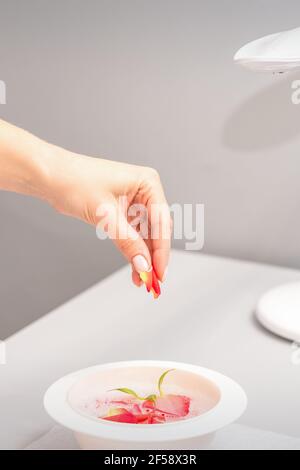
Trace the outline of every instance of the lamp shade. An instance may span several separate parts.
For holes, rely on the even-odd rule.
[[[251,69],[261,71],[279,72],[291,71],[297,68],[300,68],[300,27],[292,30],[282,32],[270,35],[256,40],[245,45],[235,54],[234,59],[235,62]]]

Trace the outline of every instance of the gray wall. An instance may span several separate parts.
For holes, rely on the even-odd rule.
[[[300,107],[291,104],[291,77],[252,74],[233,65],[231,56],[241,45],[258,36],[299,26],[300,4],[298,0],[180,0],[25,0],[0,0],[0,79],[7,83],[7,104],[0,106],[2,117],[48,140],[82,153],[153,166],[159,170],[170,202],[203,202],[206,206],[206,252],[300,268],[299,178],[300,174]],[[0,196],[1,229],[0,234],[1,279],[0,286],[0,337],[5,337],[112,272],[124,262],[109,242],[98,242],[93,229],[79,222],[61,217],[41,202],[2,192]]]

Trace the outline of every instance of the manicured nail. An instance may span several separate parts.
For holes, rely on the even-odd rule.
[[[132,263],[135,269],[138,273],[146,272],[150,270],[150,267],[147,261],[144,256],[140,255],[133,256]]]
[[[162,277],[162,282],[164,282],[166,278],[168,270],[168,267],[166,267],[164,273]]]
[[[141,272],[140,275],[141,280],[142,280],[146,287],[147,291],[152,293],[154,297],[155,298],[159,297],[159,296],[161,292],[159,282],[158,280],[154,268],[149,271]]]

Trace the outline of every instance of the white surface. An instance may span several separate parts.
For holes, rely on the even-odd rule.
[[[209,448],[213,450],[300,450],[300,440],[283,435],[273,433],[237,424],[233,424],[221,430],[217,433]],[[72,432],[61,426],[56,425],[48,432],[37,440],[31,443],[25,450],[79,450],[79,449]],[[198,449],[197,445],[194,449]]]
[[[277,72],[291,70],[300,67],[300,27],[292,30],[269,35],[251,42],[242,47],[236,54],[234,58],[235,61],[240,64],[255,70],[275,71]]]
[[[113,441],[117,438],[128,445],[128,448],[134,449],[134,443],[139,442],[145,443],[179,441],[209,434],[237,420],[246,409],[247,399],[243,390],[236,382],[214,371],[189,364],[165,361],[126,361],[117,363],[101,365],[79,371],[68,375],[58,380],[47,390],[44,400],[45,407],[51,417],[61,424],[77,432],[98,438]],[[103,370],[110,370],[134,368],[140,368],[155,367],[164,370],[173,369],[177,371],[186,371],[208,380],[217,387],[218,403],[211,409],[200,416],[174,423],[167,423],[162,426],[129,425],[124,423],[120,425],[86,416],[78,412],[72,407],[68,398],[72,387],[81,380]],[[114,388],[114,384],[109,385]],[[177,444],[181,448],[182,444]]]
[[[300,342],[300,282],[280,286],[267,292],[260,300],[257,307],[257,316],[262,325],[264,326],[274,333],[290,340]]]
[[[126,267],[7,340],[7,366],[0,366],[0,448],[23,448],[53,427],[53,422],[43,409],[43,395],[51,383],[68,373],[89,366],[112,361],[138,359],[150,359],[169,360],[191,363],[216,370],[236,380],[246,391],[248,398],[248,408],[241,421],[244,424],[279,433],[300,437],[300,402],[299,398],[300,382],[300,366],[293,366],[291,362],[292,347],[290,343],[272,335],[261,328],[254,319],[253,313],[258,300],[267,290],[280,284],[300,281],[300,272],[291,270],[189,253],[173,252],[167,280],[161,298],[155,301],[141,289],[131,286],[130,270]]]

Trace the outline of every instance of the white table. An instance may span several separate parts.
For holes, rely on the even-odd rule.
[[[0,367],[0,448],[5,449],[23,448],[48,430],[54,423],[45,413],[42,402],[44,392],[51,383],[66,373],[98,363],[132,359],[166,359],[193,363],[215,369],[234,378],[245,388],[249,399],[249,408],[240,423],[284,434],[300,437],[300,366],[293,366],[291,362],[291,344],[266,332],[254,321],[253,312],[258,298],[264,291],[281,283],[300,280],[300,272],[292,270],[191,253],[173,252],[169,274],[160,299],[155,301],[141,289],[131,286],[129,268],[125,267],[111,276],[8,339],[6,343],[7,365]]]

